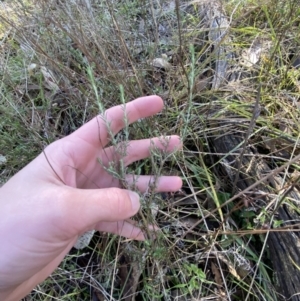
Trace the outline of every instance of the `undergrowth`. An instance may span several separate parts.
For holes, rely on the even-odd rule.
[[[199,1],[107,1],[103,0],[69,1],[12,1],[0,4],[0,184],[6,181],[38,154],[50,143],[69,134],[106,108],[144,95],[159,94],[165,102],[165,110],[156,116],[136,123],[128,127],[114,138],[113,144],[134,139],[175,134],[182,136],[183,150],[169,156],[154,151],[149,159],[132,165],[129,171],[137,174],[180,175],[185,183],[183,189],[177,193],[156,194],[152,190],[141,196],[142,210],[136,217],[142,229],[153,223],[160,228],[155,235],[144,242],[127,241],[122,238],[97,232],[88,246],[81,250],[73,249],[56,271],[23,300],[276,300],[280,300],[267,240],[268,231],[281,229],[285,222],[275,218],[276,208],[253,190],[251,195],[240,190],[238,177],[250,171],[253,160],[264,159],[272,171],[283,166],[279,174],[283,176],[282,189],[298,181],[299,160],[293,160],[299,153],[299,97],[300,93],[299,66],[300,10],[296,1],[255,0],[211,2]],[[229,153],[218,153],[212,142],[228,134],[240,135],[244,140]],[[214,41],[213,17],[208,11],[221,12],[229,25],[223,37]],[[217,62],[226,59],[230,69],[220,85],[216,86]],[[237,163],[231,180],[229,170],[233,167],[228,157],[233,155]],[[285,205],[295,209],[297,202],[286,196]],[[245,156],[249,156],[249,166],[238,164]],[[256,148],[257,152],[252,157],[246,150]],[[227,48],[225,52],[218,52],[220,44]],[[271,195],[276,199],[277,192],[273,186]]]

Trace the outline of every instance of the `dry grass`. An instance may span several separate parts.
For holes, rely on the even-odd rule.
[[[11,0],[12,11],[8,15],[1,12],[0,71],[0,154],[7,160],[0,165],[0,181],[4,182],[37,155],[47,144],[70,133],[105,108],[147,94],[160,94],[165,102],[165,110],[157,116],[139,122],[122,132],[115,141],[173,134],[181,135],[184,143],[184,151],[166,158],[161,154],[155,154],[148,160],[135,164],[131,169],[138,174],[179,174],[184,180],[183,190],[175,195],[150,193],[142,197],[143,210],[138,218],[142,227],[154,223],[161,228],[156,238],[142,243],[126,242],[121,238],[104,234],[96,234],[88,247],[80,251],[73,249],[58,269],[25,300],[132,300],[133,295],[138,300],[278,300],[265,234],[270,230],[264,227],[273,221],[274,209],[262,200],[254,201],[237,189],[237,176],[230,182],[226,173],[230,167],[226,154],[216,153],[211,141],[227,132],[245,137],[241,146],[230,153],[241,162],[249,147],[256,148],[272,171],[286,163],[281,170],[285,185],[290,185],[299,170],[299,160],[292,161],[299,153],[299,102],[300,88],[298,63],[300,11],[295,1],[228,1],[219,8],[230,26],[223,37],[217,41],[213,40],[212,21],[204,11],[210,6],[204,1],[60,1],[28,1],[23,3]],[[228,77],[220,85],[216,86],[217,62],[226,59],[230,68]],[[243,173],[243,165],[235,170],[236,175]],[[296,206],[293,200],[287,199],[287,206]],[[282,224],[278,221],[272,227],[278,230]],[[217,52],[221,45],[226,52]]]

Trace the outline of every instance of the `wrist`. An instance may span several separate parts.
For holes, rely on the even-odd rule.
[[[22,230],[24,229],[24,225],[22,225],[22,217],[18,209],[19,204],[12,201],[11,200],[19,199],[17,189],[11,190],[13,189],[9,186],[10,181],[1,187],[0,192],[0,206],[1,210],[0,225],[0,255],[1,253],[0,262],[0,301],[12,301],[19,300],[32,290],[31,279],[24,281],[24,278],[20,272],[22,269],[22,265],[19,259],[20,250],[18,245],[22,245]]]

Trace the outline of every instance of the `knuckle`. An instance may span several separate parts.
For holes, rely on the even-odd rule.
[[[123,217],[130,208],[129,209],[130,202],[127,195],[122,189],[118,188],[111,188],[110,192],[112,196],[113,201],[111,203],[110,201],[111,211],[112,213],[117,216]]]

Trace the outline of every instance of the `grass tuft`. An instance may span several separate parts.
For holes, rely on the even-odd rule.
[[[184,146],[183,151],[169,156],[154,149],[149,159],[128,167],[110,165],[107,170],[124,182],[126,173],[162,175],[180,175],[184,181],[183,190],[177,193],[155,194],[151,188],[141,197],[142,209],[136,219],[150,238],[143,243],[125,240],[112,235],[97,233],[90,244],[82,250],[72,250],[56,271],[23,300],[155,300],[280,300],[267,238],[271,230],[286,231],[285,222],[276,218],[277,209],[283,205],[298,213],[297,200],[280,192],[298,181],[299,165],[295,158],[299,153],[299,100],[300,92],[299,61],[300,12],[296,1],[254,0],[236,1],[119,1],[91,0],[55,1],[11,1],[0,6],[0,184],[7,180],[43,150],[46,145],[69,134],[108,107],[126,102],[142,95],[159,94],[164,100],[166,109],[155,117],[139,121],[111,139],[111,145],[116,146],[121,140],[120,157],[125,155],[128,140],[156,136],[181,135]],[[271,183],[262,187],[268,188],[268,202],[259,185],[260,178],[251,174],[253,164],[259,160],[265,161],[271,173],[278,168],[283,179],[280,190]],[[235,147],[228,152],[216,151],[216,142],[231,134],[237,138]],[[243,193],[240,184],[240,177],[257,184],[258,189]],[[228,28],[213,28],[215,20],[228,24]],[[160,227],[154,237],[148,229],[149,224]],[[225,78],[220,77],[222,61],[227,63]]]

